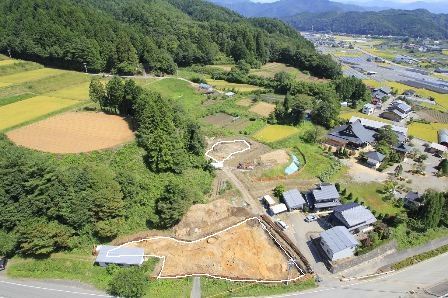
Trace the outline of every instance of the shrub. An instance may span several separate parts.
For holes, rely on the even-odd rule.
[[[130,268],[128,269],[122,269],[115,273],[114,276],[110,282],[108,292],[112,295],[119,297],[128,298],[138,298],[144,296],[144,289],[147,282],[143,271],[139,268]]]

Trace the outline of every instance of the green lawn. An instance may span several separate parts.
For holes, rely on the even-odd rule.
[[[348,183],[341,183],[341,187],[347,189],[347,196],[350,192],[353,194],[353,198],[358,198],[360,202],[364,202],[366,206],[368,206],[379,214],[379,213],[392,215],[398,213],[403,209],[394,206],[392,202],[386,201],[383,200],[381,195],[377,191],[383,188],[383,185],[380,183],[358,183],[350,182]]]

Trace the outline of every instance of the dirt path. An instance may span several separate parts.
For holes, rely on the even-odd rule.
[[[251,195],[249,191],[244,185],[235,175],[230,168],[224,166],[223,171],[232,183],[240,192],[243,198],[246,202],[248,204],[249,204],[252,211],[253,212],[258,215],[264,213],[261,205],[260,202]]]

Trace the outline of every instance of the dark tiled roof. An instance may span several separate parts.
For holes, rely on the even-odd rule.
[[[332,136],[349,141],[350,142],[357,144],[369,143],[374,141],[374,136],[375,132],[371,130],[365,128],[361,123],[362,122],[358,120],[347,125],[338,126],[329,133],[330,136]]]

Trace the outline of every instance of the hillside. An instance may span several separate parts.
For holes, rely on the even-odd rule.
[[[401,36],[441,38],[448,38],[448,15],[444,14],[433,14],[426,10],[420,9],[411,11],[403,10],[388,10],[377,12],[345,12],[309,13],[303,13],[283,19],[299,30],[310,30],[313,26],[315,31],[325,31],[340,32],[356,34],[388,35]]]
[[[14,57],[40,62],[47,65],[84,71],[84,62],[91,73],[103,71],[124,74],[136,73],[142,64],[147,71],[170,73],[174,73],[177,66],[188,66],[194,64],[210,64],[218,58],[231,57],[236,61],[242,60],[254,64],[272,61],[294,59],[295,50],[301,50],[310,55],[318,55],[311,44],[282,22],[263,19],[249,20],[227,9],[199,0],[50,0],[26,0],[22,1],[7,0],[0,2],[0,14],[5,17],[0,18],[0,52],[7,54],[9,49]],[[308,66],[302,65],[311,72],[316,65]]]
[[[282,0],[270,3],[256,3],[249,0],[210,0],[210,1],[233,10],[247,17],[266,17],[281,18],[305,12],[314,13],[319,13],[333,11],[361,11],[365,9],[356,5],[346,4],[325,0],[316,0],[312,1],[304,0]]]

